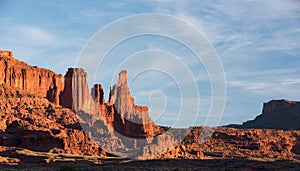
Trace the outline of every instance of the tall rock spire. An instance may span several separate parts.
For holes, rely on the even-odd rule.
[[[81,68],[69,68],[65,76],[64,81],[65,84],[64,89],[60,97],[62,106],[72,109],[73,111],[77,111],[82,110],[87,112],[91,109],[92,101],[91,96],[89,92],[87,80],[87,73]]]
[[[127,70],[122,70],[119,74],[119,78],[118,83],[111,87],[109,101],[108,105],[113,107],[116,111],[114,124],[115,124],[114,129],[123,135],[128,136],[134,136],[151,137],[155,134],[156,128],[154,123],[150,117],[148,113],[148,107],[135,105],[134,100],[130,93],[127,76]],[[121,121],[121,123],[118,122]]]
[[[127,115],[127,119],[129,119],[131,114],[133,113],[133,106],[134,108],[133,98],[130,94],[130,91],[128,85],[127,76],[127,72],[126,70],[122,70],[119,74],[119,78],[118,83],[111,88],[110,98],[109,104],[114,106],[120,114],[124,124],[124,117],[126,117],[125,114]]]

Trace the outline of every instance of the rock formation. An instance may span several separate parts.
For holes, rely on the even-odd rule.
[[[258,158],[281,159],[291,159],[300,157],[299,148],[299,140],[300,130],[290,130],[290,131],[266,129],[241,129],[221,127],[216,128],[216,130],[208,127],[192,127],[189,133],[183,140],[183,141],[164,154],[160,155],[155,155],[156,150],[152,150],[158,147],[162,148],[165,141],[160,142],[163,144],[152,144],[146,149],[143,151],[154,158],[162,159],[171,158],[201,159],[224,158]],[[172,137],[167,137],[169,144],[172,140]]]
[[[91,113],[84,110],[77,112],[80,117],[83,118],[85,130],[89,132],[96,141],[106,150],[118,152],[124,151],[124,149],[131,149],[137,151],[141,150],[145,144],[150,143],[154,137],[168,128],[156,125],[151,119],[146,106],[141,106],[135,105],[133,97],[130,94],[127,78],[127,71],[120,71],[118,83],[113,86],[110,90],[108,103],[105,101],[103,87],[99,84],[95,84],[92,89],[92,96],[93,100],[91,108],[96,109]]]
[[[76,114],[71,110],[54,104],[50,102],[45,98],[30,94],[19,89],[2,83],[0,86],[0,121],[1,125],[0,130],[0,146],[10,146],[26,148],[32,150],[39,151],[75,154],[92,154],[105,155],[104,151],[98,147],[96,143],[86,136],[80,125]]]
[[[0,84],[6,84],[12,87],[19,88],[29,93],[46,98],[51,102],[56,103],[54,104],[59,104],[59,96],[63,88],[62,75],[58,74],[46,69],[35,67],[29,66],[28,64],[19,61],[13,57],[13,53],[9,51],[0,51]]]
[[[30,66],[14,58],[12,52],[6,51],[0,51],[0,146],[19,147],[37,151],[76,154],[88,154],[107,155],[105,151],[113,152],[124,157],[139,157],[162,159],[169,158],[186,158],[190,159],[221,158],[248,158],[299,159],[300,151],[300,130],[273,130],[277,129],[299,129],[300,103],[286,100],[273,100],[265,104],[261,115],[254,120],[235,127],[242,128],[273,128],[271,129],[241,129],[221,127],[216,128],[202,127],[193,127],[185,129],[172,129],[155,124],[149,115],[147,107],[136,105],[129,89],[126,70],[120,72],[118,82],[110,88],[109,99],[105,101],[103,87],[99,84],[95,84],[89,92],[87,80],[87,74],[82,68],[69,68],[63,80],[61,75],[46,69]]]
[[[94,100],[97,105],[98,106],[99,106],[103,105],[105,101],[104,96],[104,91],[101,84],[95,84],[93,88],[92,89],[92,93],[91,91]]]
[[[126,71],[120,71],[118,83],[111,88],[108,103],[104,98],[104,92],[101,84],[95,84],[90,93],[87,81],[87,74],[82,68],[69,68],[63,80],[61,74],[56,74],[49,70],[31,66],[14,58],[12,52],[6,51],[0,51],[0,68],[1,72],[0,79],[0,83],[13,89],[19,89],[23,92],[50,102],[55,103],[52,105],[59,105],[70,109],[80,117],[79,120],[85,131],[96,139],[109,149],[118,148],[131,148],[144,145],[145,143],[150,142],[155,135],[160,133],[164,128],[154,124],[148,113],[148,108],[145,106],[139,106],[135,105],[134,100],[130,93],[127,81]],[[135,138],[145,140],[138,143],[136,142]],[[45,139],[51,139],[50,133]],[[49,144],[55,144],[54,142]]]
[[[93,103],[89,90],[87,80],[87,73],[81,68],[69,68],[65,76],[64,77],[64,88],[60,96],[60,104],[63,106],[73,110],[73,111],[77,111],[81,110],[92,113],[90,111],[93,105]]]
[[[253,120],[245,122],[241,125],[228,125],[228,127],[245,128],[262,128],[273,129],[294,130],[300,130],[300,102],[285,100],[272,100],[264,104],[263,107],[262,114],[258,116]]]
[[[129,137],[142,138],[148,138],[154,137],[156,129],[160,129],[154,124],[148,113],[148,107],[144,106],[139,106],[135,105],[134,100],[130,93],[127,81],[127,71],[124,70],[119,73],[119,78],[118,83],[111,88],[110,92],[109,101],[107,104],[109,107],[113,107],[115,110],[115,115],[114,126],[115,130],[124,135]]]
[[[87,82],[87,73],[83,69],[79,68],[69,68],[63,80],[61,74],[57,74],[47,69],[39,68],[36,66],[31,66],[14,58],[12,52],[0,50],[0,84],[5,84],[23,90],[28,93],[43,97],[47,99],[51,102],[68,108],[74,111],[83,110],[90,111],[92,101],[88,87]]]

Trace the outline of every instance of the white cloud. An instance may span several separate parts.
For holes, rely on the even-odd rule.
[[[34,45],[41,46],[45,45],[48,46],[53,46],[57,45],[60,41],[58,36],[49,32],[46,30],[38,27],[32,26],[19,26],[21,27],[16,27],[14,31],[18,38],[24,42],[25,43],[30,43]]]
[[[281,81],[281,85],[294,85],[299,84],[300,86],[300,77],[296,78],[289,78],[285,79],[282,83]]]
[[[280,96],[294,99],[298,99],[298,94],[300,94],[300,88],[299,90],[300,82],[300,77],[298,74],[300,70],[294,69],[273,69],[275,70],[260,71],[254,72],[256,71],[248,72],[240,72],[228,74],[229,78],[227,83],[228,83],[229,88],[236,89],[237,88],[242,91],[246,91],[245,93],[251,94],[254,96],[261,95],[272,98],[272,97],[276,97]]]
[[[281,50],[289,52],[299,48],[300,44],[298,40],[300,36],[299,31],[299,22],[297,28],[295,25],[299,19],[300,5],[299,1],[225,1],[214,2],[210,1],[203,2],[191,1],[169,2],[171,1],[157,1],[155,0],[153,5],[155,10],[158,12],[170,13],[186,20],[197,26],[199,29],[203,31],[216,47],[222,58],[223,57],[232,57],[231,53],[234,51],[238,53],[238,50],[246,46],[249,52],[258,50],[263,51],[276,51]],[[295,21],[294,26],[289,27],[293,19]]]

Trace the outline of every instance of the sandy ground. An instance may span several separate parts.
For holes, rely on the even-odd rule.
[[[178,159],[156,160],[134,160],[130,159],[113,157],[109,158],[104,158],[97,156],[60,154],[41,152],[36,152],[19,148],[2,148],[0,154],[0,170],[41,170],[45,171],[60,170],[70,171],[91,170],[89,171],[98,170],[102,171],[111,170],[116,170],[120,171],[133,170],[160,171],[164,171],[168,170],[175,171],[187,170],[187,171],[210,170],[218,170],[222,171],[237,170],[244,170],[248,171],[255,170],[300,170],[300,160],[280,160],[258,159],[212,159],[196,160]]]

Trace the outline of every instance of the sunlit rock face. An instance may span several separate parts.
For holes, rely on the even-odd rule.
[[[0,84],[4,84],[3,83],[12,87],[18,88],[32,94],[46,98],[51,102],[56,103],[54,104],[59,104],[59,96],[63,89],[63,84],[62,75],[56,74],[48,69],[33,67],[25,63],[18,60],[13,57],[13,53],[9,51],[4,51],[0,50]]]
[[[89,90],[87,80],[87,73],[81,68],[69,68],[65,76],[64,77],[64,89],[60,96],[60,104],[65,107],[72,109],[73,111],[77,111],[82,110],[88,112],[94,112],[94,103]]]

